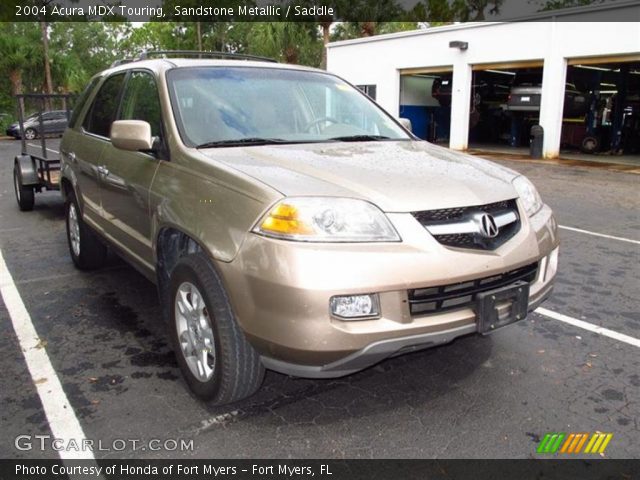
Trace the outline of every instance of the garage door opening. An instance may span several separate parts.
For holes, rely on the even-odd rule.
[[[516,65],[475,66],[473,69],[469,129],[469,146],[476,149],[503,150],[528,152],[531,127],[539,123],[543,71],[542,67],[534,64],[520,66]]]
[[[561,153],[581,153],[600,155],[619,155],[638,156],[640,162],[640,61],[605,61],[598,63],[592,60],[571,60],[567,69],[567,82],[574,87],[574,92],[567,91],[561,137]],[[579,95],[584,103],[580,109],[574,101],[572,110],[567,102],[571,95]]]
[[[448,145],[450,133],[452,80],[452,71],[450,69],[437,71],[423,71],[402,73],[400,79],[400,105],[399,112],[401,118],[406,118],[411,121],[413,133],[420,138],[438,144]]]

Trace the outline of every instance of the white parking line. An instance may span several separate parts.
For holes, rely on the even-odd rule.
[[[626,238],[608,235],[590,231],[562,225],[559,225],[559,228],[562,229],[576,232],[590,235],[609,239],[621,241],[640,245],[640,241]]]
[[[0,250],[0,292],[10,317],[28,368],[44,409],[53,437],[64,439],[66,444],[73,438],[79,446],[86,437],[61,385],[60,381],[48,357],[44,343],[39,337],[11,276]],[[58,453],[61,459],[94,459],[94,455],[90,450],[68,451],[61,449]]]
[[[31,143],[27,143],[27,145],[32,147],[35,148],[41,149],[43,147],[40,145],[36,145]],[[59,151],[48,148],[45,147],[46,150],[55,153],[60,153]]]
[[[599,326],[552,311],[545,308],[540,307],[535,310],[535,312],[543,316],[557,320],[592,332],[604,336],[623,342],[636,347],[640,347],[640,339],[610,330]]]

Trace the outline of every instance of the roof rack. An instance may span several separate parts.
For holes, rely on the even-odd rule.
[[[127,58],[123,59],[117,60],[112,63],[110,67],[111,68],[124,64],[130,63],[135,61],[135,59],[130,58]]]
[[[277,63],[276,59],[266,57],[236,53],[212,51],[179,50],[152,50],[142,52],[136,60],[142,60],[157,56],[166,56],[170,55],[185,56],[192,56],[200,58],[210,58],[228,59],[249,60]]]

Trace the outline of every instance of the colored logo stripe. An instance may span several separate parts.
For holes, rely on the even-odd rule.
[[[551,432],[544,435],[537,449],[537,453],[542,454],[553,454],[559,452],[565,454],[577,454],[583,451],[585,444],[584,453],[589,453],[596,454],[603,453],[613,437],[613,433],[603,433],[597,432],[590,435],[589,433],[571,433]]]
[[[560,453],[579,453],[590,434],[587,433],[580,433],[574,434],[570,434],[560,450]]]
[[[547,433],[541,442],[538,448],[537,453],[547,453],[551,454],[555,453],[558,449],[562,441],[566,435],[565,433]]]
[[[612,438],[614,434],[608,433],[594,433],[591,438],[585,450],[585,453],[604,453],[605,449]]]

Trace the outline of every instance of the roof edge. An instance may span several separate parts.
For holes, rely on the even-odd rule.
[[[512,23],[532,21],[537,21],[547,19],[554,21],[558,17],[580,14],[596,13],[605,11],[631,7],[637,7],[640,14],[640,5],[637,0],[619,0],[600,4],[584,6],[579,6],[539,12],[523,16],[515,17],[508,17],[494,21],[456,23],[452,25],[447,25],[422,29],[378,35],[371,37],[364,37],[328,43],[326,48],[332,48],[364,43],[369,43],[380,41],[441,33],[442,32],[464,30],[508,23]]]

